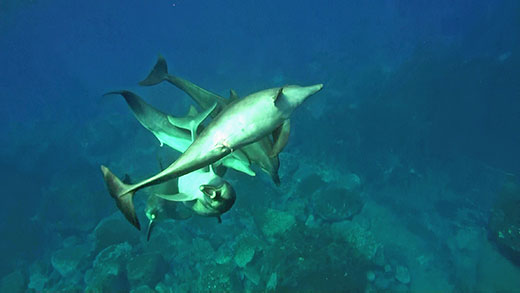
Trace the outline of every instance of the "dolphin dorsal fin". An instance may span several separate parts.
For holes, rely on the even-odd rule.
[[[194,141],[197,133],[197,130],[200,124],[213,112],[217,105],[215,102],[211,107],[193,116],[188,115],[184,117],[176,117],[169,115],[168,120],[171,124],[177,127],[185,129],[191,131],[192,141]]]
[[[198,113],[197,109],[192,105],[191,104],[187,114],[188,117],[195,117]]]
[[[275,104],[276,105],[279,100],[283,95],[283,87],[282,87],[280,88],[279,88],[275,94],[274,98],[273,96],[273,101]]]
[[[239,98],[239,97],[235,90],[234,89],[230,89],[229,103],[232,103],[238,100]]]

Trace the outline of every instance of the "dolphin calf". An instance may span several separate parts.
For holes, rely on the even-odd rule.
[[[223,109],[207,126],[179,158],[164,170],[155,175],[136,184],[124,184],[106,167],[102,165],[101,169],[110,195],[115,199],[118,206],[127,219],[139,229],[139,225],[133,205],[133,196],[136,191],[149,186],[156,185],[187,174],[213,163],[244,146],[259,140],[272,133],[275,138],[273,150],[281,151],[287,142],[288,135],[279,135],[287,131],[288,120],[292,112],[309,97],[322,89],[323,83],[310,86],[304,86],[290,85],[282,87],[269,89],[254,93],[236,101]],[[274,152],[270,156],[279,155]]]
[[[151,86],[166,81],[187,93],[204,111],[216,103],[217,105],[216,109],[212,112],[211,116],[214,117],[230,104],[238,99],[238,95],[232,89],[230,92],[230,98],[226,99],[218,95],[200,87],[187,80],[181,78],[168,73],[168,68],[167,63],[164,57],[159,55],[156,63],[147,77],[138,84],[145,86]],[[260,167],[260,169],[269,174],[276,185],[280,185],[280,179],[278,173],[279,165],[280,165],[278,156],[270,156],[273,152],[273,143],[269,137],[265,137],[256,142],[243,147],[242,150],[252,163]]]
[[[110,92],[104,95],[121,95],[125,100],[131,109],[136,119],[158,139],[161,145],[165,144],[182,153],[189,147],[193,140],[193,136],[202,127],[201,122],[213,111],[215,104],[207,109],[203,113],[198,113],[194,108],[190,108],[187,117],[176,117],[164,113],[150,105],[137,95],[129,91],[128,90]],[[221,159],[221,163],[225,166],[247,174],[253,176],[256,174],[251,168],[249,159],[241,150]]]
[[[154,192],[168,193],[171,192],[178,192],[177,184],[177,180],[172,180],[159,185],[148,197],[145,208],[145,214],[149,221],[147,232],[147,240],[149,240],[152,232],[157,222],[163,221],[168,219],[181,220],[189,219],[193,214],[192,210],[180,203],[166,200],[156,196]]]

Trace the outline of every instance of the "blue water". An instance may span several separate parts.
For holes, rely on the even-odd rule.
[[[4,276],[0,291],[95,289],[96,259],[101,252],[98,242],[108,241],[112,248],[124,251],[120,243],[129,242],[127,254],[117,260],[120,270],[104,291],[142,289],[185,291],[366,291],[514,291],[520,289],[520,219],[516,216],[520,211],[520,155],[520,3],[516,1],[327,1],[120,1],[8,0],[0,3],[0,155],[3,199],[0,208],[0,276]],[[165,112],[182,116],[193,102],[180,91],[165,83],[150,88],[137,85],[149,72],[160,53],[166,57],[170,72],[227,98],[231,87],[242,97],[263,89],[292,84],[307,85],[324,82],[324,89],[304,103],[291,117],[291,136],[280,157],[282,186],[277,188],[261,170],[254,178],[230,170],[226,176],[237,189],[237,201],[219,225],[215,219],[201,218],[163,223],[160,235],[147,242],[145,234],[124,221],[106,189],[98,165],[108,165],[119,177],[128,174],[134,181],[146,178],[159,171],[157,156],[169,164],[179,155],[163,146],[135,120],[122,98],[101,96],[108,91],[126,89],[140,94],[146,101]],[[352,203],[341,196],[326,195],[326,187],[344,183],[346,175],[355,173],[362,183],[358,192],[364,207],[349,219],[330,221],[321,209],[340,209]],[[276,236],[265,232],[273,213],[295,221],[291,227]],[[144,259],[160,259],[143,283],[137,282],[132,267]],[[243,268],[237,258],[245,239],[254,239],[254,256]],[[63,275],[58,263],[65,250],[79,258],[72,273]],[[136,197],[138,215],[145,224],[143,208],[148,194],[141,190]],[[119,220],[103,237],[96,231],[108,218]],[[216,255],[232,258],[215,262]],[[371,256],[368,242],[377,248]]]

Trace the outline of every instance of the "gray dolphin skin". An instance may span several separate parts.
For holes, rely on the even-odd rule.
[[[211,117],[214,117],[230,104],[238,100],[238,96],[232,89],[230,92],[230,98],[226,99],[218,95],[200,87],[187,80],[181,78],[168,73],[168,68],[167,63],[164,57],[159,55],[156,63],[147,77],[138,84],[145,86],[151,86],[166,81],[187,93],[204,111],[217,102],[217,106]],[[280,165],[278,156],[273,156],[273,143],[269,137],[265,137],[256,142],[243,147],[242,150],[252,163],[260,167],[260,169],[270,175],[274,183],[278,186],[280,185],[280,179],[278,173],[279,165]]]
[[[214,104],[203,112],[199,113],[192,107],[186,117],[176,117],[163,113],[147,103],[137,95],[129,91],[124,90],[111,92],[104,95],[121,95],[125,100],[131,109],[136,119],[158,139],[161,145],[165,144],[182,153],[189,147],[193,140],[193,135],[197,134],[202,127],[202,123],[206,118],[214,109],[217,106]],[[255,175],[254,171],[250,167],[250,161],[242,151],[238,151],[222,159],[221,163],[225,166],[250,175]]]
[[[155,175],[136,184],[124,184],[106,166],[100,166],[110,195],[116,200],[117,205],[130,222],[140,230],[139,223],[133,207],[133,196],[136,191],[149,186],[156,185],[187,174],[213,163],[244,146],[270,135],[285,124],[293,111],[309,97],[322,89],[323,84],[301,87],[303,86],[292,85],[264,90],[250,95],[233,103],[225,108],[215,117],[181,156],[164,170]],[[275,144],[285,145],[285,142],[275,142]]]

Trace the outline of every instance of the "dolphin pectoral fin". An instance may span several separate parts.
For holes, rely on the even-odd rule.
[[[290,119],[286,119],[283,124],[276,129],[273,133],[274,144],[272,149],[269,155],[272,158],[278,155],[283,149],[286,145],[287,144],[290,132]]]
[[[221,224],[222,222],[222,220],[220,216],[217,216],[218,223]]]
[[[250,165],[251,165],[249,158],[248,158],[242,150],[236,150],[229,155],[223,158],[221,161],[224,166],[228,167],[251,176],[255,176],[256,174],[252,169]]]
[[[214,111],[217,106],[217,103],[214,103],[212,106],[200,113],[194,116],[178,117],[174,117],[168,114],[168,121],[174,126],[185,129],[191,131],[192,135],[192,139],[194,140],[198,128],[203,121]]]
[[[151,240],[150,239],[151,234],[152,230],[153,229],[155,225],[155,221],[154,220],[150,220],[149,223],[147,231],[147,241]]]
[[[118,178],[106,167],[102,165],[101,168],[105,182],[111,196],[115,201],[117,206],[123,214],[127,220],[139,230],[140,230],[140,224],[136,214],[133,202],[133,197],[136,191],[126,191],[131,190],[131,186],[124,183]]]
[[[161,55],[159,55],[156,63],[153,68],[149,74],[143,81],[139,82],[139,85],[144,86],[150,86],[155,85],[161,82],[166,78],[168,74],[168,70],[167,65],[165,58]]]
[[[196,196],[191,195],[183,193],[171,194],[161,194],[155,193],[156,196],[169,201],[182,202],[186,201],[190,201],[196,199]]]

